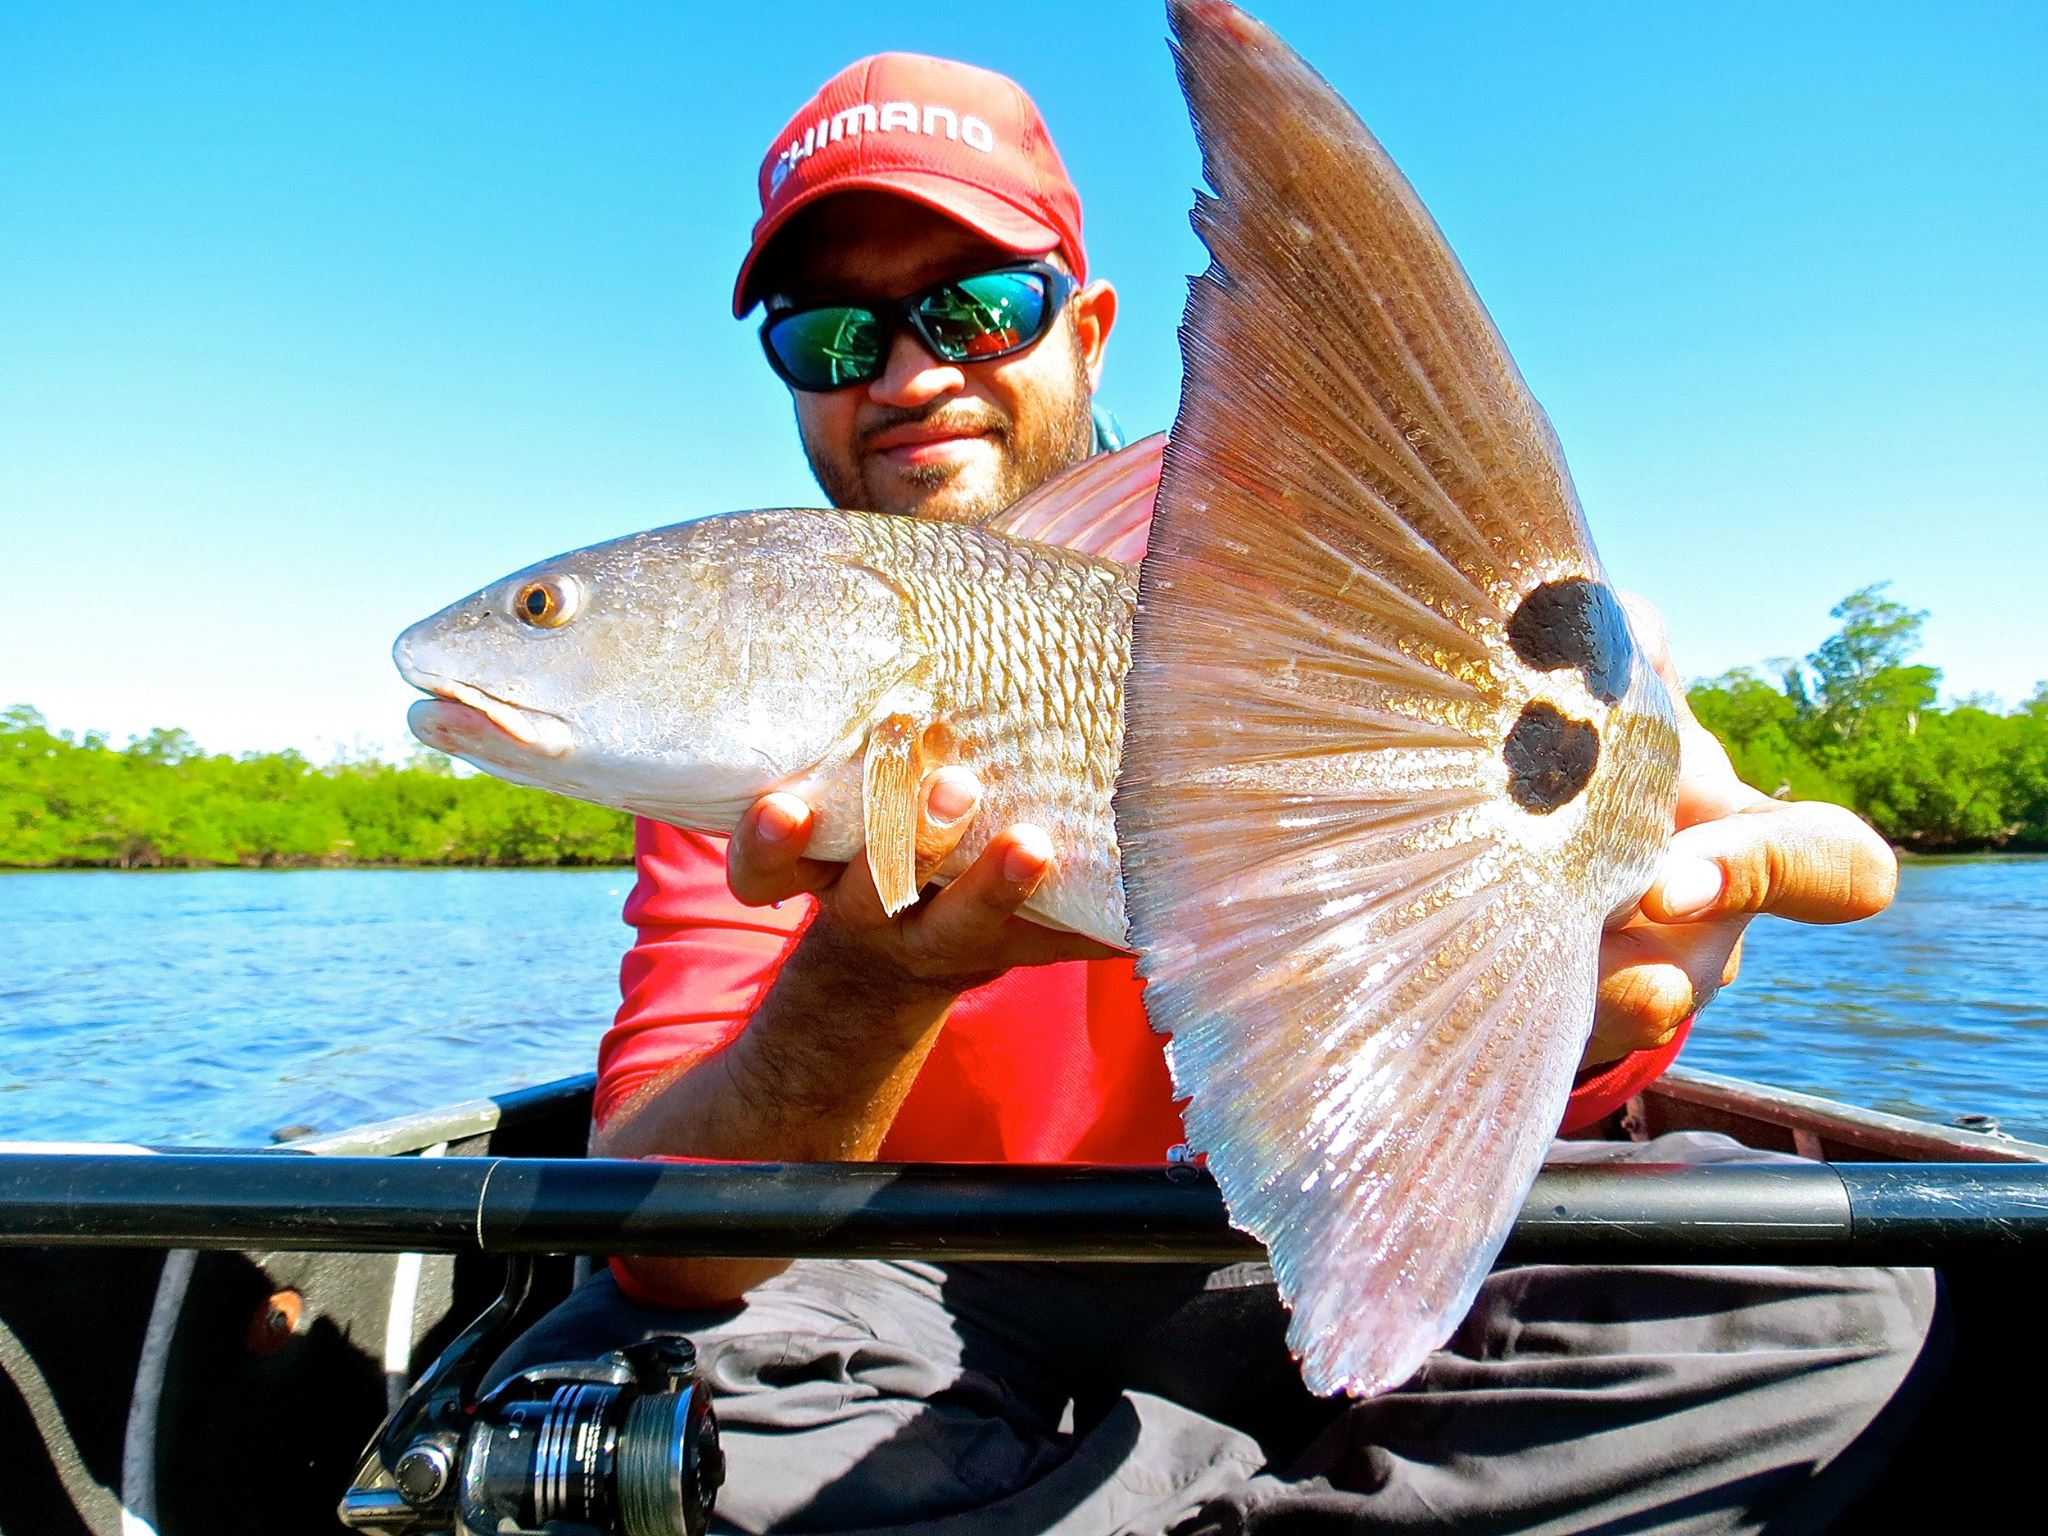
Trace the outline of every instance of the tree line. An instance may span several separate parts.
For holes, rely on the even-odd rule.
[[[117,748],[101,734],[54,731],[35,709],[19,705],[0,713],[0,868],[406,865],[620,865],[632,857],[628,816],[483,776],[457,775],[446,757],[422,749],[403,765],[368,760],[316,765],[298,753],[206,754],[183,730],[159,729]],[[1913,663],[1926,615],[1888,598],[1882,583],[1853,593],[1831,611],[1842,626],[1806,658],[1724,673],[1689,688],[1698,718],[1726,744],[1739,775],[1766,793],[1847,804],[1897,844],[1915,850],[2048,849],[2048,682],[2009,712],[1982,698],[1937,707],[1938,669]]]
[[[0,868],[304,867],[356,865],[505,866],[622,864],[631,860],[631,826],[626,815],[480,775],[458,777],[446,756],[421,750],[402,766],[373,760],[314,765],[299,753],[206,754],[183,730],[159,729],[116,748],[102,735],[53,731],[35,710],[19,706],[0,713]]]
[[[1983,696],[1937,708],[1938,669],[1913,662],[1927,615],[1887,597],[1882,583],[1853,592],[1830,612],[1842,626],[1802,661],[1770,663],[1771,676],[1746,667],[1694,684],[1687,695],[1698,718],[1727,746],[1737,772],[1746,782],[1782,798],[1833,800],[1858,812],[1896,845],[1919,852],[2048,849],[2048,682],[2038,684],[2028,700],[2009,712]]]

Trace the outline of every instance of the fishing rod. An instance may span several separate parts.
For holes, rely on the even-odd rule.
[[[531,1254],[569,1253],[754,1257],[861,1257],[1229,1262],[1259,1256],[1258,1244],[1229,1226],[1216,1184],[1199,1166],[677,1163],[597,1159],[348,1157],[282,1152],[14,1152],[0,1153],[0,1246],[157,1246],[178,1248]],[[2048,1255],[2048,1165],[2009,1163],[1833,1163],[1786,1162],[1709,1165],[1551,1165],[1540,1172],[1501,1257],[1507,1262],[1750,1262],[1882,1263]]]

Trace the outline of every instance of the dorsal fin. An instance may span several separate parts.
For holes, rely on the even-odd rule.
[[[1152,509],[1160,475],[1165,434],[1155,434],[1114,452],[1096,455],[1066,471],[998,513],[985,525],[990,531],[1050,544],[1135,566],[1145,552]]]

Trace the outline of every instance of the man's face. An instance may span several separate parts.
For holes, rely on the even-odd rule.
[[[987,362],[955,365],[933,357],[907,328],[893,337],[884,373],[868,384],[821,392],[793,391],[798,428],[812,469],[833,505],[958,522],[981,522],[1087,454],[1092,446],[1091,396],[1115,302],[1109,286],[1097,283],[1077,294],[1045,337],[1024,352]],[[895,300],[936,282],[1014,262],[1018,257],[918,204],[881,194],[851,193],[829,199],[802,215],[776,238],[764,290],[797,305]]]

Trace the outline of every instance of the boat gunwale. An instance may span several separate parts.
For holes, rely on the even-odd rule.
[[[1843,1160],[1838,1153],[1854,1154],[1853,1160],[2048,1163],[2048,1146],[1999,1133],[1978,1132],[1850,1104],[1826,1097],[1691,1068],[1672,1067],[1644,1091],[1636,1117],[1654,1129],[1658,1109],[1667,1104],[1680,1107],[1679,1120],[1689,1119],[1685,1111],[1704,1111],[1746,1122],[1775,1126],[1793,1133],[1794,1149],[1805,1155],[1830,1154],[1821,1160]],[[1813,1138],[1810,1145],[1801,1144],[1801,1131]]]
[[[1645,1089],[1637,1103],[1654,1106],[1666,1103],[1810,1134],[1819,1141],[1881,1160],[2048,1163],[2048,1145],[1997,1133],[1976,1132],[1855,1105],[1819,1095],[1676,1065]],[[281,1150],[329,1155],[401,1155],[441,1143],[458,1143],[566,1113],[594,1092],[595,1074],[586,1072],[545,1083],[333,1132],[310,1135]]]
[[[1820,1147],[1861,1160],[2048,1163],[2048,1145],[2004,1134],[1972,1131],[1698,1069],[1676,1065],[1643,1091],[1609,1127],[1639,1137],[1667,1128],[1696,1129],[1691,1122],[1701,1113],[1734,1121],[1733,1132],[1766,1126],[1790,1134],[1799,1148]],[[564,1117],[586,1118],[596,1074],[586,1073],[333,1131],[314,1133],[274,1147],[154,1147],[130,1143],[0,1142],[0,1150],[152,1153],[159,1151],[267,1152],[298,1155],[347,1156],[410,1156],[441,1145],[452,1155],[485,1155],[500,1134],[532,1129]]]

